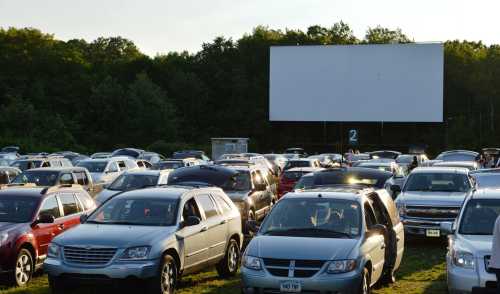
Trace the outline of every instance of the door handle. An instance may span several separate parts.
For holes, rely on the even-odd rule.
[[[200,231],[200,232],[204,232],[208,230],[208,227],[207,226],[203,226]]]

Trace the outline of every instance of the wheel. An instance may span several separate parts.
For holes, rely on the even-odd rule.
[[[174,259],[170,254],[166,254],[163,258],[159,268],[157,276],[149,281],[149,294],[171,294],[175,293],[175,289],[177,280],[177,276],[178,272],[177,269],[177,265]]]
[[[238,270],[240,259],[240,252],[238,244],[236,240],[231,239],[227,248],[224,258],[217,264],[216,269],[220,277],[223,278],[231,277],[235,276]]]
[[[22,287],[27,285],[30,281],[32,277],[34,271],[34,267],[33,258],[29,250],[25,249],[21,249],[16,260],[13,281],[16,285]]]
[[[395,270],[391,268],[392,269],[387,269],[384,273],[384,274],[381,279],[382,284],[389,285],[387,284],[392,284],[396,282],[395,271]]]
[[[64,294],[65,290],[66,286],[67,288],[67,283],[61,278],[48,275],[49,286],[52,294]]]
[[[362,273],[361,281],[359,290],[358,291],[359,294],[370,294],[371,292],[371,286],[370,288],[371,282],[371,276],[369,271],[368,268],[365,267]]]

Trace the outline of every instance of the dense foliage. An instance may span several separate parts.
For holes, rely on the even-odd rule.
[[[272,123],[268,121],[269,47],[273,45],[348,44],[411,42],[401,31],[377,27],[369,29],[362,40],[357,39],[348,25],[341,22],[330,27],[312,26],[307,31],[291,30],[283,31],[260,27],[236,41],[221,37],[204,44],[198,54],[172,53],[151,58],[141,53],[131,41],[119,37],[98,39],[90,43],[83,40],[60,41],[35,29],[20,29],[12,28],[0,30],[0,145],[19,144],[27,151],[70,149],[88,152],[99,150],[110,150],[120,146],[131,146],[166,151],[187,146],[186,142],[197,147],[208,146],[210,137],[233,136],[250,137],[253,149],[262,152],[291,145],[301,145],[320,151],[338,149],[341,142],[345,143],[348,128],[356,127],[360,130],[362,147],[384,146],[402,149],[412,143],[425,143],[435,150],[446,147],[478,148],[483,145],[500,146],[500,138],[495,130],[500,119],[495,110],[500,103],[500,46],[472,42],[450,41],[445,43],[445,124],[324,124]]]

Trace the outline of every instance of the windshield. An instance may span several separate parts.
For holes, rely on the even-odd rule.
[[[183,167],[185,167],[184,166],[183,162],[160,162],[154,165],[154,169],[158,170],[173,169],[177,169]]]
[[[475,178],[478,188],[500,188],[500,174],[490,174],[486,173],[482,174],[481,173],[477,174],[473,174],[474,179]]]
[[[412,163],[412,162],[414,158],[414,156],[412,155],[401,155],[397,157],[396,160],[397,163]]]
[[[289,199],[285,198],[277,203],[262,225],[260,232],[265,235],[272,235],[298,237],[348,238],[360,235],[361,224],[360,209],[358,204],[354,201],[338,199]]]
[[[449,161],[475,161],[477,156],[475,154],[459,153],[451,153],[449,154],[442,154],[437,157],[436,160]]]
[[[287,171],[283,174],[283,178],[286,180],[293,181],[297,181],[307,172],[297,171]]]
[[[380,170],[382,171],[393,172],[392,168],[389,166],[385,165],[381,165],[365,164],[362,163],[357,166],[367,168]]]
[[[30,171],[28,170],[17,176],[12,182],[13,183],[20,184],[33,183],[39,186],[52,186],[56,185],[59,173],[58,171]]]
[[[117,178],[108,188],[108,190],[123,191],[139,189],[147,187],[156,186],[158,181],[159,175],[150,175],[128,174],[123,174]]]
[[[94,173],[103,173],[105,170],[108,162],[104,161],[102,162],[98,162],[87,161],[83,162],[79,162],[77,165],[78,167],[82,167],[86,168],[89,172]]]
[[[445,192],[467,192],[471,187],[470,182],[466,174],[446,173],[415,173],[410,175],[404,189],[406,191],[422,191]]]
[[[0,197],[0,222],[23,223],[30,222],[36,209],[38,205],[38,198],[24,197],[17,197],[13,195],[6,195]]]
[[[37,168],[41,166],[42,162],[41,160],[22,160],[18,161],[14,161],[11,165],[13,167],[19,168],[21,170],[26,170],[34,168]]]
[[[460,229],[458,233],[468,235],[492,235],[495,222],[500,212],[500,199],[473,199],[468,202],[460,222]]]
[[[247,172],[240,172],[240,173],[233,177],[229,179],[220,187],[225,191],[248,191],[251,189],[251,185],[250,174]]]
[[[151,199],[140,197],[142,198],[115,197],[108,201],[89,217],[87,223],[112,224],[134,225],[155,226],[170,226],[175,225],[177,213],[178,200],[174,199],[165,199],[155,198]]]
[[[311,167],[312,165],[313,164],[309,161],[295,161],[291,160],[293,161],[288,161],[285,167],[285,169],[289,169],[299,167]]]

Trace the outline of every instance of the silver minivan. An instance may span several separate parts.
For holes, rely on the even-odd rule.
[[[297,193],[288,193],[279,201],[259,228],[257,233],[248,246],[243,257],[242,278],[242,292],[247,294],[266,293],[370,293],[371,287],[379,281],[394,282],[394,274],[400,266],[404,249],[404,230],[399,218],[395,204],[386,190],[379,190],[332,187]]]

